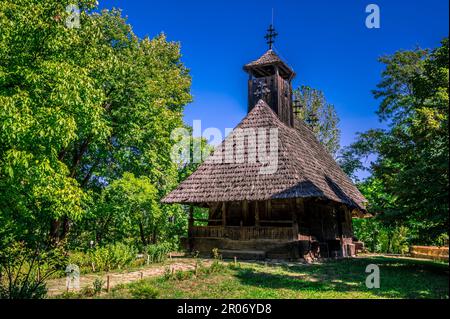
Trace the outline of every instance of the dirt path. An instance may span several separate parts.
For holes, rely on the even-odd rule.
[[[81,289],[85,287],[93,287],[93,282],[100,277],[105,282],[104,287],[105,289],[108,275],[109,277],[109,287],[112,288],[119,284],[129,283],[135,281],[150,277],[160,276],[164,274],[165,269],[169,266],[172,271],[183,271],[195,269],[195,260],[191,258],[175,258],[170,261],[165,262],[164,264],[150,265],[137,270],[120,272],[113,272],[97,274],[91,274],[81,275],[79,280],[80,288]],[[56,296],[66,292],[66,278],[59,278],[47,281],[48,296]],[[202,264],[209,264],[211,261],[201,259]]]

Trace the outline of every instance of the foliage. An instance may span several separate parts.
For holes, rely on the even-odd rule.
[[[71,254],[69,258],[70,263],[75,264],[84,269],[89,268],[92,272],[109,271],[115,269],[121,269],[132,264],[136,260],[137,251],[135,247],[127,245],[123,243],[118,243],[116,244],[111,244],[101,247],[96,247],[88,251],[87,253],[79,252]]]
[[[173,276],[171,268],[168,266],[164,268],[163,276],[161,277],[165,280],[168,280],[172,278]]]
[[[109,242],[116,240],[121,240],[131,237],[140,238],[143,247],[151,242],[156,242],[158,234],[165,223],[165,218],[162,213],[158,203],[158,196],[156,187],[152,184],[149,178],[144,176],[137,178],[131,173],[124,173],[123,177],[116,180],[106,187],[102,194],[100,202],[95,209],[95,218],[100,220],[93,226],[95,233],[97,243]]]
[[[71,232],[90,239],[83,244],[89,243],[95,233],[88,225],[95,225],[103,213],[96,208],[98,201],[109,197],[102,191],[109,185],[119,186],[114,182],[133,173],[137,181],[148,184],[146,189],[153,187],[149,200],[156,201],[178,182],[178,168],[170,159],[171,146],[170,131],[183,126],[182,113],[184,107],[190,100],[190,75],[182,63],[179,44],[167,41],[164,33],[153,39],[139,39],[118,10],[95,12],[96,6],[93,0],[82,0],[77,2],[81,10],[79,28],[68,28],[65,23],[69,15],[65,8],[71,1],[50,0],[38,2],[30,0],[5,0],[0,3],[0,21],[2,32],[0,40],[0,228],[3,236],[9,240],[42,241],[48,238],[53,242],[61,241]],[[182,210],[174,205],[169,207],[151,208],[157,214],[181,214]]]
[[[194,272],[192,271],[184,271],[180,270],[175,272],[175,279],[178,280],[186,280],[190,279],[194,276]]]
[[[358,219],[353,221],[354,234],[357,239],[365,243],[365,247],[369,252],[378,253],[406,254],[409,250],[410,230],[404,226],[388,227],[384,225],[377,219],[372,218],[370,219]]]
[[[157,298],[159,294],[158,290],[151,286],[146,282],[140,282],[136,284],[133,284],[130,290],[131,294],[134,299],[155,299]]]
[[[96,278],[93,283],[93,289],[94,295],[97,295],[101,293],[105,282],[102,278]]]
[[[216,260],[221,259],[221,255],[218,248],[213,248],[211,252],[211,254],[214,260]]]
[[[168,254],[174,249],[174,245],[166,242],[167,243],[162,243],[151,245],[148,246],[146,252],[148,257],[148,261],[151,263],[158,263],[162,262],[166,260]]]
[[[95,292],[93,287],[87,286],[85,286],[79,291],[77,299],[84,298],[88,298],[93,297],[95,296]]]
[[[306,86],[301,86],[294,91],[294,99],[300,103],[301,107],[297,115],[300,120],[304,121],[307,126],[311,128],[319,140],[325,147],[331,155],[335,156],[340,147],[340,138],[339,119],[335,110],[334,106],[327,101],[322,91]]]
[[[361,160],[370,156],[376,157],[369,166],[371,177],[360,185],[362,191],[368,198],[370,204],[369,211],[379,215],[379,219],[384,225],[405,226],[414,236],[409,243],[432,244],[449,230],[449,209],[448,195],[449,181],[449,153],[448,110],[449,76],[448,61],[449,55],[448,38],[445,38],[440,47],[430,51],[418,49],[411,51],[399,51],[390,56],[383,57],[379,60],[385,64],[382,79],[374,93],[375,97],[381,100],[378,114],[381,120],[387,123],[389,129],[374,129],[360,134],[358,140],[347,149],[347,160],[344,164],[349,170],[362,167]]]
[[[43,252],[38,249],[32,249],[28,248],[22,243],[15,243],[10,246],[0,250],[0,299],[36,299],[45,297],[47,291],[45,281],[47,279],[64,268],[66,259],[61,249],[57,248],[49,252]]]

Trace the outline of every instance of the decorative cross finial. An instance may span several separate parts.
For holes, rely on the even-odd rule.
[[[267,29],[267,33],[265,36],[266,41],[267,39],[267,44],[269,45],[269,49],[271,50],[275,41],[275,39],[278,35],[278,34],[275,30],[273,26],[273,24],[272,23],[269,27],[268,31]]]

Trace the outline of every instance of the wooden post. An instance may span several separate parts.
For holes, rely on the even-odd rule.
[[[334,213],[335,211],[338,229],[338,233],[340,242],[341,250],[342,257],[346,257],[346,252],[344,243],[343,238],[342,219],[341,213],[341,209],[345,211],[345,207],[336,207],[338,208],[333,208]]]
[[[222,226],[225,227],[226,225],[226,202],[223,202],[222,205]]]
[[[244,235],[243,226],[243,222],[241,219],[240,224],[240,233],[239,237],[241,237],[238,239],[243,240],[244,240]]]
[[[259,213],[259,208],[258,201],[255,201],[255,226],[258,227],[260,226]]]
[[[298,229],[297,210],[297,202],[296,200],[293,204],[292,201],[290,207],[291,205],[292,222],[293,240],[298,240],[298,235],[299,229]]]
[[[194,218],[194,208],[191,204],[189,207],[189,211],[188,230],[188,250],[192,252],[194,248],[193,240],[193,236]]]
[[[272,215],[272,203],[270,199],[267,202],[267,215],[269,220],[271,219]]]
[[[275,79],[274,84],[275,88],[275,92],[277,92],[276,96],[273,96],[273,100],[272,103],[275,110],[274,110],[277,115],[278,113],[278,115],[281,120],[281,121],[285,122],[285,121],[282,115],[281,101],[280,87],[279,78],[280,80],[279,70],[278,66],[274,66],[275,68]]]
[[[244,221],[248,219],[248,201],[246,200],[244,200],[242,204],[242,217]]]
[[[295,205],[296,219],[295,221],[297,225],[297,240],[298,238],[299,233],[300,235],[299,223],[304,225],[305,226],[306,224],[304,219],[302,220],[301,218],[305,216],[304,211],[305,211],[304,204],[304,199],[300,198],[296,198],[295,201]],[[299,222],[299,217],[297,216],[301,216]]]
[[[140,278],[142,281],[143,277],[143,272],[140,272]]]
[[[106,291],[109,292],[110,290],[110,275],[107,275],[106,287]]]

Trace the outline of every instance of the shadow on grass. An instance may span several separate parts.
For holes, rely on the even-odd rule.
[[[325,262],[321,264],[284,266],[282,271],[275,271],[269,267],[243,268],[236,273],[236,277],[240,280],[241,284],[274,289],[287,289],[295,291],[332,292],[344,293],[349,292],[359,292],[382,298],[449,298],[449,270],[448,265],[433,262],[412,260],[400,258],[374,257],[368,258],[344,259]],[[380,289],[368,289],[365,284],[366,276],[365,269],[368,264],[377,264],[380,268]]]

